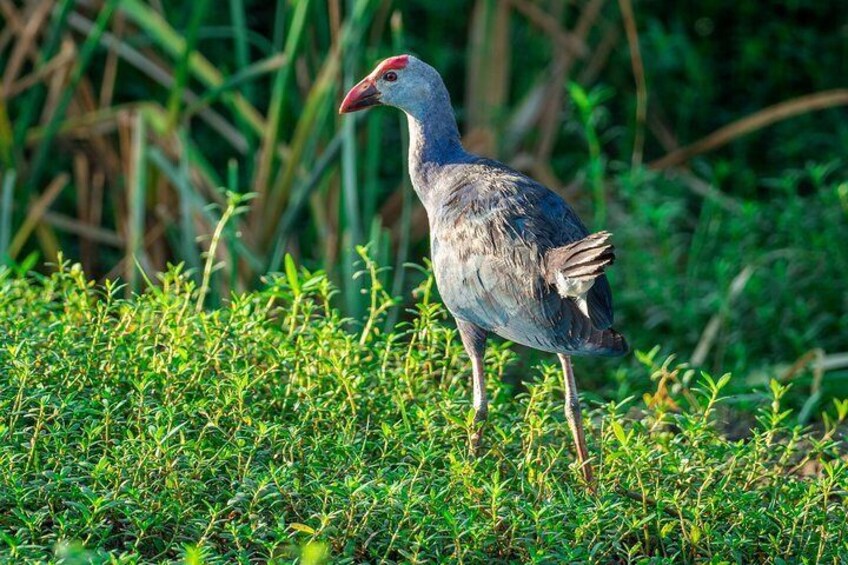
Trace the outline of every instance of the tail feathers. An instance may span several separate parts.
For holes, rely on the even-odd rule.
[[[593,348],[592,354],[604,356],[618,356],[626,354],[629,350],[629,346],[624,336],[614,329],[610,328],[596,333],[589,340],[590,345],[586,348],[588,353],[589,348]]]
[[[610,232],[602,231],[590,235],[582,239],[565,246],[550,250],[546,257],[546,266],[552,283],[556,284],[561,277],[576,282],[581,282],[593,280],[603,274],[605,268],[615,261],[614,247],[609,241],[611,236]]]

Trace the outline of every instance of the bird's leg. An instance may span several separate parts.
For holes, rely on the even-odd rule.
[[[472,454],[476,454],[480,446],[483,431],[483,427],[488,415],[488,405],[486,396],[483,360],[487,335],[485,330],[467,321],[456,319],[457,325],[462,342],[471,361],[472,367],[473,397],[473,404],[475,412],[474,419],[474,429],[471,439],[471,448]]]
[[[594,479],[591,465],[588,461],[589,456],[584,434],[580,405],[570,359],[567,355],[559,354],[563,369],[565,394],[565,415],[574,440],[581,469],[586,482],[594,489]]]

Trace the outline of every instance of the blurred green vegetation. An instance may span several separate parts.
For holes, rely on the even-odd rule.
[[[794,403],[812,409],[831,397],[848,395],[848,296],[844,282],[848,276],[848,187],[846,183],[848,30],[840,0],[775,2],[543,1],[293,1],[25,0],[2,3],[0,127],[0,251],[6,263],[23,271],[56,261],[60,250],[100,280],[120,277],[133,293],[170,264],[183,263],[198,286],[207,278],[206,306],[220,305],[234,292],[258,287],[268,274],[282,270],[286,252],[311,269],[324,269],[342,292],[334,300],[344,313],[358,320],[368,310],[355,245],[368,243],[388,293],[408,301],[422,274],[402,266],[427,256],[426,221],[405,174],[405,125],[399,113],[385,109],[343,118],[335,113],[342,93],[384,56],[412,51],[441,71],[452,94],[468,148],[516,166],[566,196],[583,217],[614,231],[620,258],[611,273],[621,328],[636,348],[646,351],[657,345],[711,371],[735,370],[741,392],[775,377],[796,382]],[[593,361],[577,367],[583,381],[606,398],[639,394],[646,383],[621,378],[618,362],[600,365]],[[229,206],[227,192],[243,195],[226,223],[219,223]],[[202,270],[217,226],[214,269]],[[755,114],[764,121],[749,129],[732,125]],[[727,125],[719,143],[696,144]],[[400,304],[391,310],[387,326],[406,315]],[[772,107],[789,103],[791,118]],[[520,378],[528,365],[513,370]]]

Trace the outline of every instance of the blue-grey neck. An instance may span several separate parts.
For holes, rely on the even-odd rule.
[[[446,165],[466,161],[470,157],[462,146],[456,121],[447,91],[440,79],[439,84],[434,86],[430,96],[419,104],[404,109],[408,119],[410,139],[409,154],[409,171],[413,186],[422,202],[429,211],[433,202],[435,194],[440,185],[439,178]]]

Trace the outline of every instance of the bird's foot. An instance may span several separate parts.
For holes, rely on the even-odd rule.
[[[483,434],[488,412],[478,411],[475,415],[473,423],[473,430],[470,436],[470,454],[474,457],[479,456],[481,450]]]
[[[481,454],[482,436],[482,429],[477,429],[470,437],[470,445],[469,452],[472,457],[477,457]]]
[[[578,457],[578,459],[575,463],[578,468],[583,481],[590,493],[595,494],[597,491],[597,482],[594,476],[593,468],[587,457]]]

